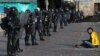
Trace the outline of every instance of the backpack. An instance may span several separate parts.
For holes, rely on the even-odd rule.
[[[6,30],[8,26],[8,22],[7,17],[1,19],[1,24],[0,25],[3,30]]]

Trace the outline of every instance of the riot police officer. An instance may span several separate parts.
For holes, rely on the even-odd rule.
[[[53,32],[57,32],[57,28],[58,18],[58,9],[55,9],[54,11],[52,20],[53,24]]]
[[[43,27],[43,35],[46,36],[51,36],[50,31],[50,16],[48,11],[44,11],[43,14],[43,18],[42,19],[43,23],[42,21]]]
[[[68,22],[68,16],[69,18],[68,14],[68,10],[70,9],[66,8],[65,11],[63,8],[64,11],[63,12],[64,22],[64,26],[67,26]]]
[[[67,12],[67,21],[69,25],[70,23],[70,14],[71,16],[70,11],[69,9]]]
[[[12,8],[9,8],[7,12],[7,15],[3,20],[7,21],[6,22],[6,26],[7,26],[5,30],[7,35],[7,39],[8,37],[7,42],[7,56],[16,56],[16,53],[20,51],[22,51],[19,47],[19,37],[18,39],[17,35],[20,30],[19,20],[17,16],[18,11],[17,10],[15,7],[10,7]]]
[[[70,21],[69,19],[70,23],[73,23],[74,15],[74,14],[73,10],[70,10]]]
[[[50,28],[52,28],[52,23],[53,13],[52,9],[50,9],[48,10],[49,16],[50,24]]]
[[[35,9],[35,38],[36,36],[36,32],[37,30],[40,38],[40,41],[44,41],[45,39],[43,37],[43,32],[42,34],[43,29],[42,24],[42,13],[39,8]]]
[[[59,16],[60,24],[60,28],[63,29],[64,27],[65,20],[64,15],[64,11],[61,7],[59,10]]]
[[[30,13],[27,23],[24,25],[25,31],[25,45],[28,46],[30,45],[29,40],[30,35],[31,37],[32,46],[33,45],[38,45],[38,42],[37,44],[36,39],[34,34],[35,28],[34,30],[35,25],[34,18],[33,19],[33,14],[28,10],[26,11]]]

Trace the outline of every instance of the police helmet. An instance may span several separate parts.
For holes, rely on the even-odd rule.
[[[18,13],[18,11],[16,7],[10,7],[9,10],[9,14],[17,15]]]

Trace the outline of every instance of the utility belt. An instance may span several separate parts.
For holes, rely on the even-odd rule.
[[[36,22],[32,22],[35,24],[36,23],[42,23],[42,19],[38,19],[36,16],[35,21]]]

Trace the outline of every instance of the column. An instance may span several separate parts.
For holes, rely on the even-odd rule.
[[[48,9],[49,4],[48,0],[45,0],[46,8],[47,11]]]

